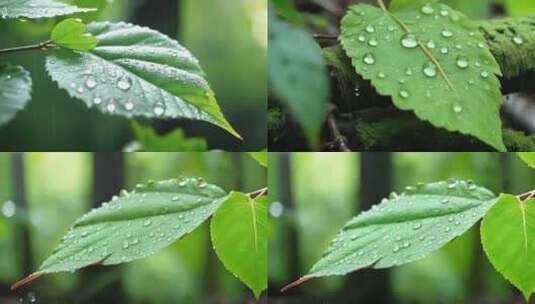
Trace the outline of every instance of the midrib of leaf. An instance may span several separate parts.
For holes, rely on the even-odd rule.
[[[253,226],[254,240],[255,248],[255,252],[258,252],[258,233],[256,221],[256,211],[255,209],[256,205],[256,201],[253,199],[249,199],[249,207],[251,208],[252,220]]]
[[[527,256],[528,252],[528,244],[527,227],[527,223],[525,211],[524,206],[524,202],[520,200],[518,200],[519,202],[519,206],[521,211],[522,219],[522,223],[524,240],[524,244],[526,256]]]
[[[427,57],[436,65],[441,75],[445,80],[452,91],[454,91],[457,96],[457,92],[454,87],[438,60],[434,57],[427,47],[418,40],[418,45],[422,50]],[[395,22],[399,24],[402,29],[407,33],[411,33],[410,29],[408,28],[402,20],[388,10],[384,4],[383,0],[378,0],[379,5],[386,15],[390,16]]]

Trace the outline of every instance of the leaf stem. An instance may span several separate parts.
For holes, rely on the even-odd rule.
[[[50,47],[54,45],[53,44],[51,40],[48,40],[37,44],[25,46],[16,47],[10,48],[0,49],[0,54],[3,53],[10,53],[23,51],[34,50],[46,50]]]
[[[522,201],[525,201],[535,196],[535,190],[532,190],[525,193],[517,195],[517,198]]]
[[[252,192],[251,192],[248,194],[251,199],[255,199],[259,197],[264,196],[268,194],[268,188],[266,187]]]

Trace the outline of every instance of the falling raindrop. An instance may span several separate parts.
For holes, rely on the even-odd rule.
[[[367,53],[363,58],[363,62],[369,65],[371,65],[375,64],[375,60],[374,56],[371,53]]]
[[[410,33],[408,33],[403,35],[401,41],[401,45],[406,48],[414,48],[418,46],[418,43],[415,35]]]
[[[441,35],[446,38],[449,38],[453,36],[453,33],[448,29],[446,28],[442,30]]]
[[[469,63],[466,57],[462,56],[458,56],[460,57],[457,57],[457,61],[456,62],[458,67],[464,69],[468,67],[469,65]]]

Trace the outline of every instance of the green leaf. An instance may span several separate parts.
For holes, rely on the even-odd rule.
[[[5,65],[5,66],[0,65],[0,125],[5,124],[15,117],[16,113],[24,108],[31,97],[32,81],[28,72],[20,66]]]
[[[312,37],[304,31],[293,27],[270,15],[269,26],[269,85],[274,92],[289,108],[302,127],[305,135],[310,143],[316,147],[327,110],[328,91],[329,87],[326,65],[321,54],[321,50]]]
[[[225,202],[214,215],[211,221],[211,235],[214,248],[219,258],[228,270],[234,274],[252,290],[256,298],[267,288],[267,210],[266,206],[267,202],[265,195],[255,200],[251,199],[248,195],[241,193],[233,192]]]
[[[82,8],[65,4],[58,1],[50,0],[5,0],[0,2],[0,17],[5,18],[18,18],[22,17],[29,18],[35,18],[52,17],[77,13],[94,11],[96,9]]]
[[[215,212],[227,198],[227,193],[219,187],[209,184],[199,178],[184,178],[136,185],[135,190],[130,193],[121,190],[121,195],[93,210],[77,220],[74,225],[63,238],[60,244],[44,262],[36,273],[14,285],[15,288],[35,278],[44,274],[76,270],[91,265],[115,265],[146,257],[155,253],[196,228]]]
[[[520,159],[523,161],[529,166],[532,168],[535,168],[535,152],[520,152],[516,154],[520,157]]]
[[[535,231],[535,199],[529,199],[523,202],[513,195],[507,194],[502,194],[499,198],[497,203],[490,210],[483,220],[481,226],[481,239],[484,250],[489,260],[495,268],[501,274],[521,291],[527,301],[535,289],[535,272],[531,270],[535,267],[535,235],[531,232]]]
[[[137,142],[135,142],[129,146],[129,152],[138,151],[163,152],[174,152],[178,151],[183,152],[190,152],[204,151],[208,150],[206,140],[202,138],[187,138],[185,135],[183,130],[177,129],[163,136],[158,135],[152,128],[133,122],[132,126]]]
[[[475,25],[468,20],[465,16],[443,4],[427,4],[423,6],[402,6],[394,14],[369,5],[356,5],[352,7],[342,21],[341,43],[357,71],[362,77],[371,81],[379,94],[392,97],[394,105],[403,110],[412,110],[420,119],[428,121],[436,126],[474,136],[500,151],[504,151],[499,111],[501,103],[500,83],[496,75],[501,75],[500,69],[488,48],[484,38]]]
[[[262,150],[264,151],[256,152],[249,152],[249,155],[254,159],[262,166],[267,168],[268,166],[268,154],[266,150]]]
[[[87,26],[79,19],[70,18],[64,20],[56,25],[52,31],[51,35],[51,39],[55,44],[68,49],[83,51],[88,51],[95,48],[98,43],[98,39],[91,34],[86,32]]]
[[[60,87],[68,91],[71,96],[81,99],[90,107],[95,107],[104,113],[120,115],[128,117],[141,116],[152,118],[186,118],[205,121],[219,126],[235,136],[241,138],[224,117],[217,103],[214,95],[196,58],[177,42],[158,32],[147,28],[124,23],[95,22],[88,25],[88,31],[99,40],[99,45],[91,51],[82,53],[63,49],[54,49],[47,58],[46,66],[49,73]]]
[[[399,195],[394,193],[370,210],[366,211],[349,221],[338,235],[331,243],[327,251],[303,279],[334,275],[341,275],[364,268],[386,268],[419,260],[466,231],[479,220],[492,205],[496,201],[492,192],[484,188],[475,186],[472,182],[449,180],[451,181],[426,184],[421,184],[416,187],[408,187],[405,192]]]

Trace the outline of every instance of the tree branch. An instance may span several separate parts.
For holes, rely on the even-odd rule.
[[[0,49],[0,54],[5,53],[9,53],[25,51],[32,50],[47,50],[48,48],[53,46],[52,40],[48,40],[34,45],[32,45],[17,47],[10,48]]]

